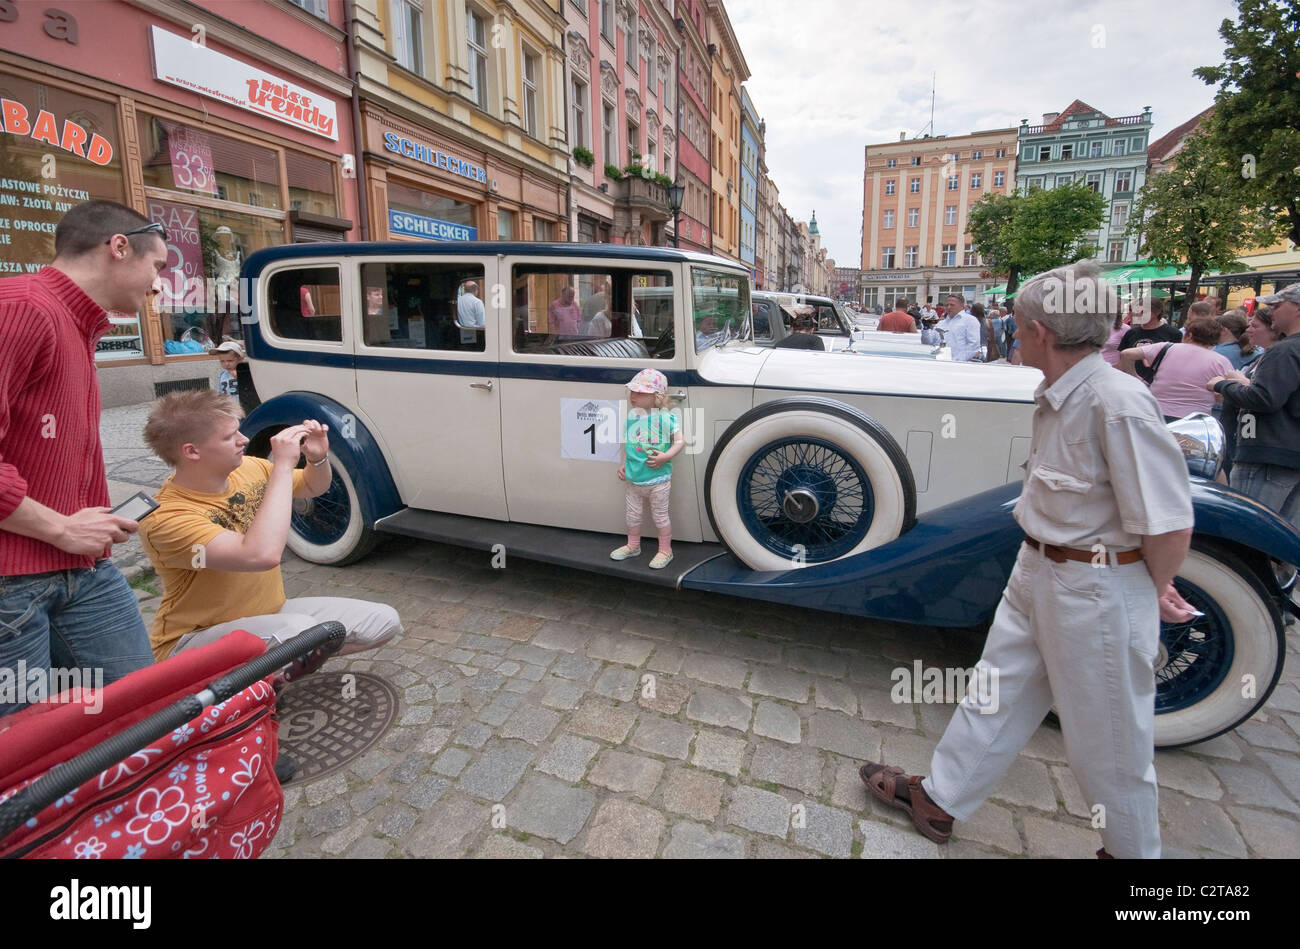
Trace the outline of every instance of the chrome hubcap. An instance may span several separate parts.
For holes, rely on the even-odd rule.
[[[787,518],[792,522],[801,524],[813,521],[820,512],[820,505],[817,497],[813,492],[802,488],[787,491],[782,503],[782,508]]]

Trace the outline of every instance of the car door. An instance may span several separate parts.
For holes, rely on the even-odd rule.
[[[501,455],[501,393],[497,362],[500,319],[504,319],[490,290],[497,282],[497,259],[489,255],[426,255],[369,256],[357,264],[358,321],[356,359],[357,398],[390,462],[390,469],[404,503],[413,508],[504,520],[507,514]]]

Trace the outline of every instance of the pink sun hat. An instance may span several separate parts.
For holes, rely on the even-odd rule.
[[[663,394],[667,391],[667,378],[661,371],[653,369],[644,369],[637,373],[630,382],[626,384],[628,389],[634,392]]]

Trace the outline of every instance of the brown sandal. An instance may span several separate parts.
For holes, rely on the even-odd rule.
[[[860,776],[872,794],[883,803],[903,810],[909,814],[918,832],[935,843],[942,844],[947,842],[952,834],[953,818],[930,800],[921,786],[922,776],[907,776],[901,768],[868,762],[859,769]],[[898,778],[903,778],[908,788],[909,800],[897,796]]]

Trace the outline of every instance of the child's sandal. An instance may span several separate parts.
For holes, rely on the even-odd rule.
[[[620,561],[639,556],[641,552],[641,547],[632,548],[627,545],[624,545],[611,552],[610,556],[611,560]]]
[[[673,560],[673,554],[670,552],[665,552],[661,551],[654,556],[648,565],[650,569],[661,569],[667,566]]]

